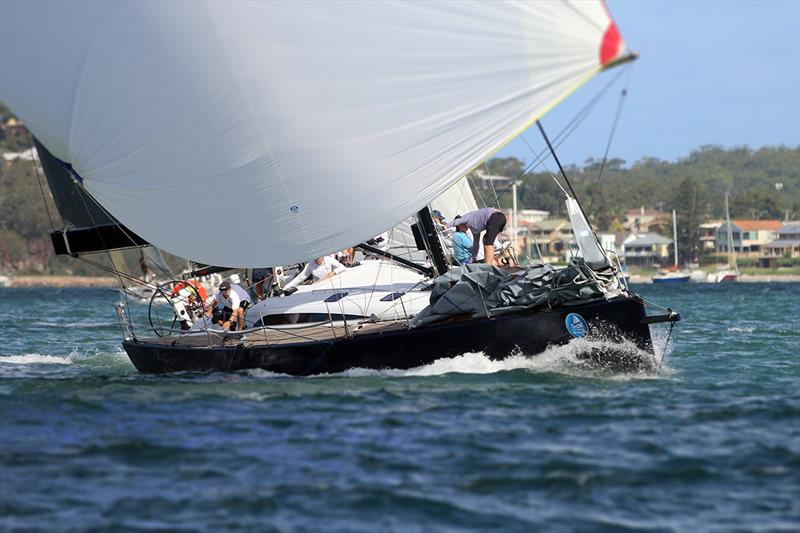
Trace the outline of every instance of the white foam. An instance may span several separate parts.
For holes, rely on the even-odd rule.
[[[91,322],[85,321],[79,322],[55,321],[32,321],[30,325],[48,327],[69,328],[102,328],[114,326],[116,323],[107,321],[97,322]]]
[[[21,355],[0,356],[0,363],[23,365],[30,364],[57,364],[66,365],[73,364],[72,356],[64,357],[54,356],[39,354],[25,354]]]
[[[258,368],[254,369],[248,369],[243,372],[251,377],[262,378],[280,378],[291,377],[290,375],[273,372]]]
[[[464,354],[456,357],[438,359],[428,364],[406,370],[392,369],[379,370],[359,368],[354,368],[335,375],[346,377],[366,377],[373,376],[396,377],[421,377],[451,374],[490,374],[508,371],[524,370],[533,373],[552,373],[580,377],[601,377],[613,379],[643,379],[660,378],[673,373],[671,369],[661,364],[663,356],[664,339],[660,342],[655,355],[640,350],[631,342],[614,343],[607,341],[582,339],[574,339],[566,345],[550,346],[542,353],[531,355],[521,353],[513,354],[501,360],[493,359],[481,352]],[[624,371],[614,370],[581,356],[592,351],[604,352],[610,350],[620,352],[631,361],[643,361],[642,369]],[[330,374],[311,376],[312,377],[330,377]]]
[[[737,327],[736,326],[727,328],[728,333],[729,332],[748,333],[752,333],[755,331],[755,327]]]

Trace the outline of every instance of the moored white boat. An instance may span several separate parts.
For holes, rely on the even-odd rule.
[[[651,279],[653,283],[684,283],[689,281],[692,274],[685,272],[678,271],[678,247],[677,234],[676,211],[672,210],[673,226],[673,239],[674,263],[671,269],[661,271],[653,275]]]
[[[730,218],[728,193],[726,190],[725,200],[726,236],[726,250],[728,258],[728,264],[725,268],[713,273],[708,276],[708,281],[712,283],[726,283],[738,281],[739,274],[736,257],[736,245],[733,236],[732,226]]]
[[[721,283],[734,282],[738,281],[739,273],[738,271],[725,269],[708,275],[708,281],[712,283]]]

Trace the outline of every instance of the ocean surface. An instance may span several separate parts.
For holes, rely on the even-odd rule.
[[[296,378],[259,371],[151,376],[138,374],[120,348],[121,335],[113,307],[120,296],[108,289],[0,289],[0,530],[152,530],[365,531],[800,531],[800,284],[741,284],[635,287],[649,300],[679,310],[685,320],[676,326],[665,352],[666,328],[656,332],[662,368],[643,374],[610,373],[577,360],[580,342],[533,357],[515,357],[498,363],[476,353],[406,371],[353,371],[338,375]],[[143,307],[133,313],[142,323]]]

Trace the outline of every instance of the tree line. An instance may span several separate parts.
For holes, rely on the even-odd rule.
[[[643,207],[668,212],[674,209],[677,213],[679,252],[683,260],[696,260],[700,254],[699,225],[706,221],[724,219],[724,199],[727,191],[730,196],[730,214],[732,219],[761,219],[800,220],[800,147],[766,147],[754,150],[747,147],[725,148],[717,146],[704,146],[673,162],[647,157],[627,166],[623,159],[610,159],[605,163],[591,158],[581,166],[573,165],[565,168],[565,172],[596,230],[621,231],[626,210]],[[567,188],[562,176],[526,168],[525,163],[513,157],[492,159],[480,167],[483,172],[518,179],[518,207],[547,210],[555,217],[566,217],[563,188]],[[503,209],[512,205],[511,191],[507,188],[481,191],[484,202],[496,201]],[[475,174],[472,183],[479,182]]]
[[[667,211],[675,209],[678,215],[680,255],[686,259],[695,259],[700,251],[698,225],[706,221],[724,218],[724,194],[729,190],[731,218],[780,219],[800,219],[800,148],[768,147],[755,150],[745,147],[727,149],[716,146],[704,146],[678,161],[671,162],[648,157],[627,166],[624,160],[612,159],[604,163],[590,158],[582,166],[572,165],[565,169],[576,194],[598,230],[620,230],[626,210],[642,207]],[[0,271],[35,272],[50,274],[97,274],[103,271],[73,260],[53,255],[49,234],[52,228],[59,228],[61,222],[48,191],[46,181],[29,160],[16,159],[12,161],[0,161]],[[563,193],[551,174],[537,169],[527,169],[524,162],[515,158],[493,158],[480,167],[492,174],[518,179],[518,207],[551,211],[551,216],[566,216]],[[479,194],[487,205],[512,206],[511,192],[500,187],[493,190],[481,189]],[[0,153],[16,152],[20,147],[0,139]]]

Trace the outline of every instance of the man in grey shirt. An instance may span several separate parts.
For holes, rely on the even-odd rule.
[[[473,234],[472,255],[472,263],[476,260],[479,248],[479,243],[480,235],[483,231],[487,231],[483,238],[484,252],[485,257],[484,261],[488,264],[499,266],[501,265],[495,262],[493,244],[498,234],[505,228],[506,222],[506,217],[501,211],[495,208],[484,208],[470,212],[465,215],[459,215],[451,221],[448,227],[453,227],[465,224]]]

